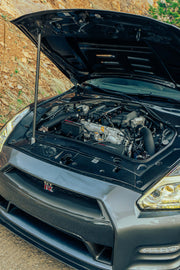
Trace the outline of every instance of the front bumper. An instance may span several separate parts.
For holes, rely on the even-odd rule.
[[[144,247],[168,247],[180,243],[180,214],[171,212],[169,216],[165,216],[161,213],[158,214],[153,212],[146,216],[138,210],[136,206],[136,202],[140,195],[138,193],[116,185],[101,181],[57,167],[37,159],[5,146],[4,152],[0,154],[0,162],[2,169],[0,172],[0,218],[3,223],[21,236],[33,243],[44,250],[68,264],[78,269],[87,269],[98,270],[102,269],[113,270],[167,270],[180,269],[180,253],[179,251],[162,254],[139,254],[139,248]],[[55,188],[54,194],[43,189],[44,181],[52,183]]]

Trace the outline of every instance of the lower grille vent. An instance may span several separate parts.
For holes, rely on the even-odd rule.
[[[0,207],[1,207],[6,210],[8,206],[9,202],[6,200],[1,196],[0,197]]]
[[[67,246],[70,250],[74,250],[79,252],[84,255],[92,258],[97,261],[110,265],[112,264],[112,247],[105,246],[93,243],[88,242],[71,233],[65,232],[54,227],[30,215],[24,211],[14,205],[10,203],[4,198],[0,195],[0,207],[7,211],[9,216],[11,220],[15,220],[15,223],[22,224],[22,227],[26,226],[26,231],[28,231],[28,234],[31,234],[31,238],[35,232],[45,236],[49,239],[53,241],[59,242],[61,246]],[[52,251],[53,247],[50,247]],[[57,250],[54,248],[54,252]]]

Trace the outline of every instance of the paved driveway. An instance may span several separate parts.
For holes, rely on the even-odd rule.
[[[52,257],[41,251],[35,247],[20,238],[0,224],[0,270],[35,270],[33,269],[42,270],[73,270],[71,268],[58,261]]]

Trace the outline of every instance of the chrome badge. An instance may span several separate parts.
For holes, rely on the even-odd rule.
[[[49,182],[44,181],[44,190],[46,190],[50,192],[54,192],[52,184],[48,183]]]

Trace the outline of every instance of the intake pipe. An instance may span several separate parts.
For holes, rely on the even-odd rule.
[[[150,129],[146,127],[142,127],[140,131],[141,136],[143,136],[144,144],[145,149],[147,153],[151,156],[155,153],[155,146],[152,134]]]
[[[68,119],[68,117],[76,117],[78,116],[77,113],[66,113],[64,114],[58,115],[52,119],[48,121],[43,124],[42,125],[40,128],[45,127],[45,128],[49,129],[55,126],[65,119]]]

